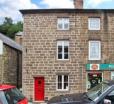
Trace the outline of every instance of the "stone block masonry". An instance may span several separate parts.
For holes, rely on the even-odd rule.
[[[62,10],[51,10],[39,11],[41,10],[23,12],[24,16],[24,27],[23,44],[24,48],[23,55],[23,78],[22,76],[23,90],[24,94],[30,99],[35,100],[34,78],[37,77],[44,77],[45,81],[44,90],[45,97],[44,100],[49,99],[54,96],[73,93],[83,92],[87,91],[86,85],[87,79],[87,73],[85,65],[88,63],[94,64],[107,63],[114,63],[114,57],[113,52],[114,48],[114,44],[113,40],[114,36],[114,28],[113,30],[114,25],[113,21],[114,21],[113,13],[109,12],[109,14],[102,10],[101,11],[91,10],[85,11],[87,10],[75,10],[77,11],[71,10],[64,10],[60,9]],[[89,40],[100,40],[101,42],[101,60],[97,61],[98,60],[89,61],[88,58],[88,48],[89,50],[88,44]],[[57,41],[59,40],[68,40],[69,42],[69,60],[57,60]],[[57,82],[56,81],[56,76],[59,74],[68,74],[69,76],[69,90],[67,91],[57,91],[56,86]],[[69,18],[70,22],[70,29],[65,31],[66,30],[57,30],[57,19],[61,17],[65,17]],[[100,30],[94,31],[92,31],[88,30],[88,18],[90,17],[94,17],[92,18],[99,17],[100,19]],[[110,79],[111,72],[109,71],[102,71],[103,75],[103,79]],[[108,73],[108,76],[106,76],[106,73]]]

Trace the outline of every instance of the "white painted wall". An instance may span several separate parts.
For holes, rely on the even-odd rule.
[[[0,40],[0,55],[4,54],[3,53],[3,42],[4,41]]]

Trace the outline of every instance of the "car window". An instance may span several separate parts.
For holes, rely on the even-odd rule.
[[[110,94],[109,92],[109,96],[114,95],[114,91],[113,90]]]
[[[5,94],[8,104],[17,104],[17,103],[25,98],[24,95],[22,95],[20,91],[18,89],[14,88],[10,89],[9,89],[5,91]]]
[[[3,91],[0,91],[0,104],[8,104]]]
[[[104,91],[108,90],[110,87],[107,83],[106,83],[103,82],[99,84],[91,89],[87,92],[87,96],[92,100],[94,100],[94,101],[98,99],[100,95],[104,93]]]

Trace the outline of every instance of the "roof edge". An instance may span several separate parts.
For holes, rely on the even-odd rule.
[[[23,14],[27,14],[38,13],[74,13],[72,12],[77,13],[90,13],[88,12],[92,13],[90,12],[94,13],[105,12],[113,12],[114,14],[114,9],[24,9],[19,11]]]
[[[0,34],[0,40],[2,40],[4,44],[5,44],[13,48],[22,52],[22,46],[17,43],[8,37],[1,33]]]

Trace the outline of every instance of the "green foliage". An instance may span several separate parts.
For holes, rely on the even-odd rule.
[[[21,22],[13,23],[12,19],[7,17],[5,17],[5,19],[2,25],[0,25],[0,33],[2,33],[7,36],[13,39],[15,38],[15,34],[20,31],[23,31],[23,23]]]

